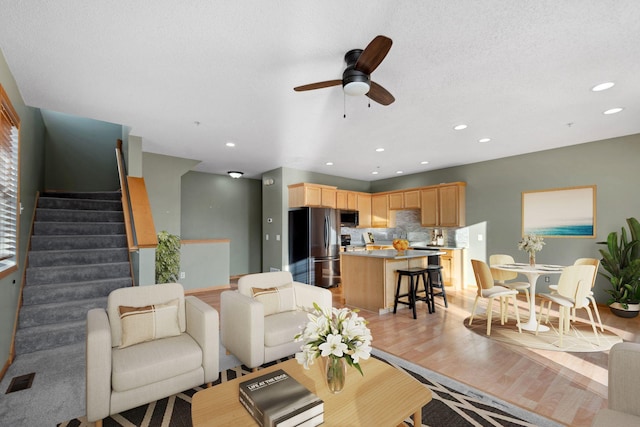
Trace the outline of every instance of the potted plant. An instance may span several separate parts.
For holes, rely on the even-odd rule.
[[[180,263],[180,256],[181,240],[179,236],[170,234],[166,231],[162,231],[157,234],[158,240],[158,245],[156,249],[155,275],[157,284],[166,283],[177,282],[179,273]]]
[[[630,230],[630,239],[625,228],[621,228],[620,239],[617,232],[609,233],[606,244],[608,248],[598,250],[602,256],[601,265],[605,272],[598,273],[608,279],[612,288],[605,291],[611,296],[607,302],[612,312],[620,317],[637,317],[640,308],[640,223],[634,218],[628,218],[627,223]]]

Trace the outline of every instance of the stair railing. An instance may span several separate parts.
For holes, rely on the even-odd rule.
[[[118,139],[116,149],[116,155],[121,191],[124,216],[124,220],[128,247],[130,252],[134,252],[140,248],[156,248],[158,243],[150,205],[145,185],[144,178],[127,176],[126,168],[122,151],[122,140]]]

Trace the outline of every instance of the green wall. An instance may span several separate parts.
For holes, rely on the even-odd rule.
[[[528,191],[590,185],[597,185],[597,210],[596,238],[547,238],[545,248],[536,256],[537,262],[557,264],[569,264],[579,257],[600,257],[596,242],[605,240],[609,231],[618,231],[628,217],[640,217],[640,199],[637,187],[637,172],[640,155],[640,134],[628,136],[472,164],[402,177],[372,182],[372,193],[446,182],[461,181],[467,182],[466,197],[466,224],[470,225],[486,222],[486,253],[509,253],[524,262],[525,254],[517,249],[517,243],[521,237],[521,192]],[[598,278],[595,291],[598,301],[605,302],[608,295],[601,290],[609,286],[605,279]],[[545,282],[538,284],[537,290],[545,292]],[[551,284],[558,280],[551,276]]]
[[[261,214],[262,206],[261,181],[247,178],[233,179],[227,176],[191,171],[182,176],[181,189],[181,236],[183,240],[198,239],[230,239],[230,274],[234,275],[261,272]]]
[[[19,292],[25,264],[31,221],[34,212],[36,192],[42,190],[44,183],[44,149],[45,131],[40,111],[25,105],[3,55],[0,50],[0,82],[8,95],[21,120],[20,139],[20,201],[24,209],[19,219],[18,264],[18,270],[0,280],[0,359],[3,365],[8,359],[16,314]]]
[[[46,132],[45,155],[45,189],[50,190],[81,191],[114,191],[119,189],[119,182],[115,154],[116,140],[122,139],[123,129],[120,125],[65,114],[46,110],[41,110]]]

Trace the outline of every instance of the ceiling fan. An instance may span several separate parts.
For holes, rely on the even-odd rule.
[[[392,39],[378,34],[364,49],[354,49],[347,52],[344,58],[347,65],[341,80],[332,80],[314,83],[296,87],[293,89],[296,91],[305,91],[319,89],[334,86],[342,85],[345,93],[349,95],[365,95],[374,101],[386,106],[396,101],[393,95],[380,85],[372,81],[370,77],[371,73],[377,68],[384,59],[392,46]]]

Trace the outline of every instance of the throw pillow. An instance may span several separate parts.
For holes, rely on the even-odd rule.
[[[290,283],[281,286],[266,288],[251,288],[253,298],[263,304],[265,316],[286,311],[290,311],[295,310],[294,293],[293,285]]]
[[[180,331],[178,319],[178,312],[179,300],[175,299],[163,304],[158,304],[142,307],[137,307],[119,306],[120,319],[121,323],[122,333],[120,348],[124,348],[139,343],[161,338],[180,335]]]

